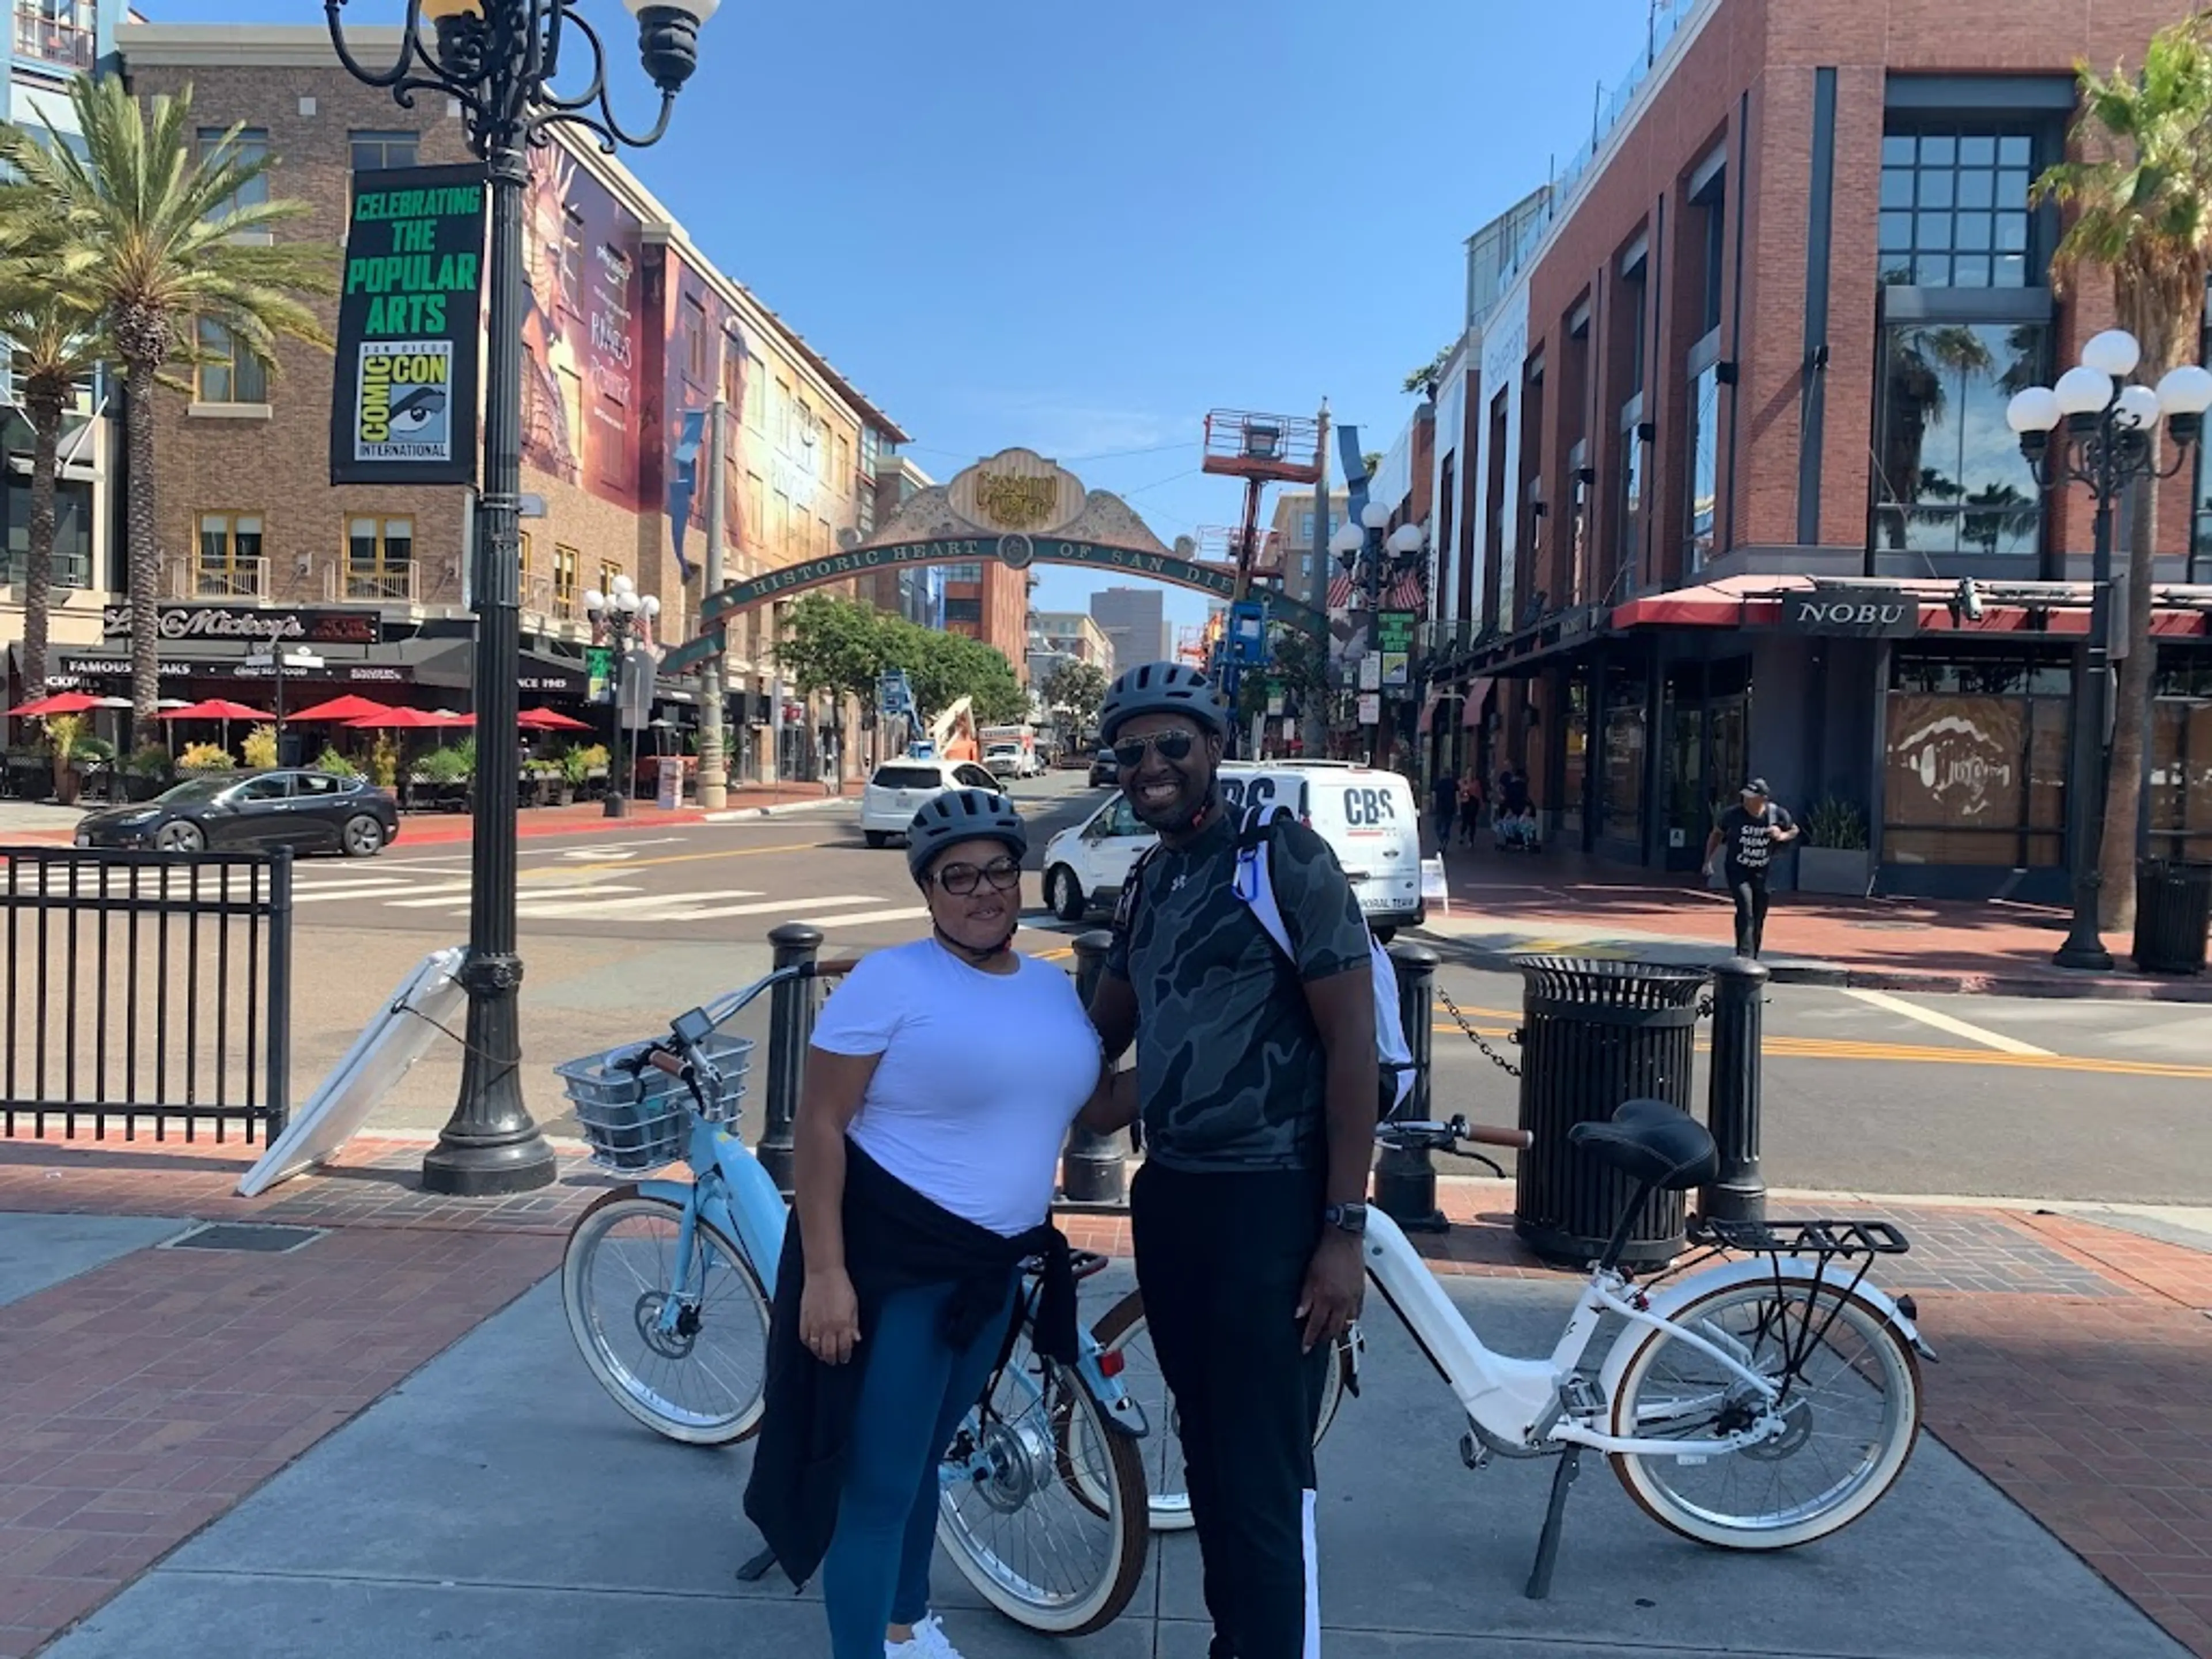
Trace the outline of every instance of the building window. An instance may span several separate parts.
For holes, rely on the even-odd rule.
[[[1961,131],[1954,128],[1889,133],[1883,140],[1879,230],[1881,280],[1885,283],[1932,287],[2021,289],[2041,279],[2040,250],[2033,248],[2029,186],[2036,169],[2036,141],[2025,132]]]
[[[980,584],[982,579],[982,565],[979,562],[950,564],[943,567],[945,580],[951,583]]]
[[[1881,854],[1884,862],[2012,867],[2055,866],[2063,862],[2070,676],[2063,657],[1996,656],[1900,647],[1893,659],[1886,712],[1885,816]]]
[[[708,360],[708,337],[703,304],[700,300],[686,295],[683,301],[683,330],[685,374],[696,385],[703,386],[710,384],[710,365]]]
[[[2033,556],[2041,545],[2041,493],[2005,421],[2006,406],[2014,391],[2043,380],[2047,331],[2041,325],[1923,324],[1887,326],[1883,331],[1882,392],[1876,441],[1875,514],[1876,546],[1888,551]]]
[[[980,626],[982,620],[981,598],[967,598],[948,597],[945,602],[945,620],[949,624],[965,624]]]
[[[604,598],[611,598],[613,593],[617,578],[623,574],[623,568],[619,563],[604,559],[599,562],[597,585],[597,590]]]
[[[2148,826],[2153,854],[2195,860],[2212,860],[2212,664],[2183,659],[2161,666],[2154,681]]]
[[[780,489],[773,494],[769,526],[770,551],[780,560],[788,555],[791,531],[791,501],[787,494]]]
[[[418,165],[419,141],[417,133],[401,131],[353,131],[349,136],[351,169],[356,173],[414,167]]]
[[[834,435],[832,442],[833,464],[833,489],[840,498],[851,495],[855,490],[856,482],[852,467],[852,451],[849,441],[841,433]]]
[[[1603,797],[1600,830],[1606,838],[1638,846],[1642,843],[1646,741],[1645,690],[1641,676],[1621,669],[1608,669],[1604,690],[1601,759]]]
[[[774,399],[771,410],[771,435],[779,447],[789,448],[793,438],[792,392],[788,382],[780,377],[774,383]]]
[[[832,529],[829,520],[817,518],[814,541],[814,551],[817,556],[828,556],[833,550],[834,543]]]
[[[1686,568],[1693,573],[1703,568],[1714,556],[1717,507],[1718,366],[1710,363],[1692,377],[1688,392],[1689,452],[1687,550]]]
[[[765,405],[767,380],[764,366],[761,360],[748,351],[746,356],[744,382],[744,422],[749,429],[764,433],[766,428]]]
[[[569,618],[575,615],[580,592],[580,553],[574,546],[556,544],[553,553],[552,591],[556,613]]]
[[[258,514],[204,514],[198,520],[198,556],[193,591],[199,597],[250,597],[267,594],[266,568],[263,554],[263,520]]]
[[[196,365],[196,394],[198,402],[212,404],[260,404],[268,403],[266,368],[230,331],[215,321],[202,319],[198,331],[204,360]]]
[[[359,517],[348,520],[348,552],[345,598],[351,600],[412,601],[414,596],[413,528],[411,519]]]
[[[767,526],[764,481],[759,474],[748,471],[744,483],[744,517],[740,527],[740,544],[749,540],[757,544],[765,532]]]
[[[1630,596],[1639,591],[1643,500],[1647,446],[1639,433],[1640,422],[1635,417],[1641,409],[1639,398],[1626,407],[1617,447],[1619,455],[1616,520],[1618,530],[1614,563],[1614,587]],[[1598,597],[1601,604],[1615,596],[1610,593]]]
[[[97,50],[97,9],[91,0],[15,0],[15,54],[48,64],[88,72],[94,67]]]
[[[267,130],[254,128],[240,129],[226,149],[224,140],[231,137],[228,129],[199,128],[197,134],[198,159],[201,164],[246,164],[266,161],[269,151]],[[268,173],[264,171],[248,179],[212,211],[210,217],[218,219],[244,209],[265,204],[270,198]]]

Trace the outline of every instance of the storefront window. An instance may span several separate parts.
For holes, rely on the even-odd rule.
[[[1882,394],[1875,452],[1876,538],[1881,550],[1907,552],[2032,556],[2041,550],[2041,495],[2004,417],[2013,393],[2042,379],[2047,331],[2040,324],[1928,324],[1890,326],[1883,331]]]
[[[1885,810],[1882,855],[1886,862],[2033,867],[2060,866],[2064,858],[2065,787],[2069,704],[2067,667],[2058,659],[1942,658],[1899,653],[1886,710]]]
[[[1578,840],[1583,831],[1589,739],[1589,690],[1586,681],[1577,678],[1567,686],[1568,705],[1564,736],[1563,793],[1560,820],[1562,836]]]
[[[2151,738],[2148,848],[2153,856],[2212,860],[2212,658],[2197,653],[2195,660],[2162,666],[2157,678]]]
[[[1623,673],[1607,678],[1603,735],[1604,796],[1601,829],[1606,838],[1640,844],[1643,834],[1643,797],[1647,737],[1644,687],[1639,678]]]
[[[1686,568],[1692,573],[1701,570],[1714,555],[1717,497],[1717,417],[1718,366],[1710,364],[1690,381],[1688,407],[1691,423],[1689,453],[1689,517]]]

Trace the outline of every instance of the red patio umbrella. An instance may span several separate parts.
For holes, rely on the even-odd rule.
[[[10,717],[49,717],[83,713],[104,706],[104,700],[83,692],[68,691],[33,700],[6,711]]]
[[[524,730],[548,732],[556,731],[590,731],[592,727],[588,724],[549,708],[538,708],[522,711],[518,717],[517,725]]]
[[[254,708],[229,700],[218,698],[191,703],[158,714],[157,717],[166,720],[198,720],[227,721],[234,720],[272,721],[274,716],[270,712]]]
[[[475,716],[441,710],[423,710],[410,708],[391,708],[379,713],[344,721],[349,728],[366,730],[386,729],[430,729],[473,726]]]
[[[353,694],[345,694],[297,712],[289,717],[295,721],[349,722],[390,712],[390,706]]]

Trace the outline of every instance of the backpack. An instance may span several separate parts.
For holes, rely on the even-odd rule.
[[[1296,951],[1275,896],[1268,854],[1270,829],[1278,822],[1296,819],[1286,804],[1266,801],[1246,809],[1239,824],[1234,888],[1287,964],[1295,965]],[[1368,936],[1380,1082],[1378,1118],[1391,1117],[1405,1104],[1413,1089],[1416,1069],[1402,1023],[1395,970],[1386,950],[1370,930]],[[1115,928],[1127,936],[1145,872],[1159,848],[1157,842],[1139,857],[1128,873],[1114,919]]]

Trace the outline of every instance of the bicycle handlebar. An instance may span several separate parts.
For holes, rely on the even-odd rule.
[[[1452,1125],[1456,1139],[1472,1143],[1495,1146],[1518,1151],[1525,1151],[1532,1147],[1534,1138],[1531,1133],[1522,1129],[1486,1125],[1470,1125],[1455,1119]]]

